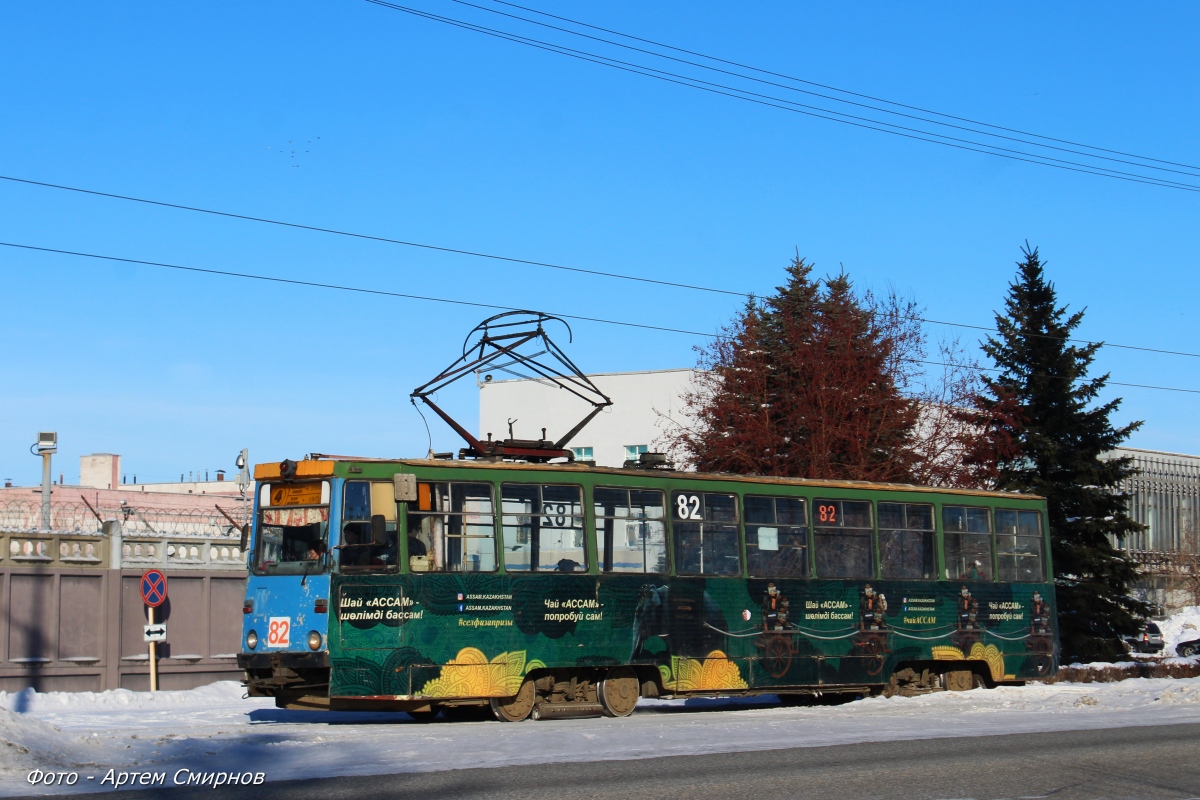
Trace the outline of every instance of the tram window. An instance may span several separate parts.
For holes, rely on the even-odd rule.
[[[254,549],[254,574],[317,574],[324,571],[328,563],[327,550],[330,513],[330,484],[326,480],[319,483],[264,484],[261,489],[258,533]]]
[[[924,504],[888,503],[880,502],[877,506],[879,529],[880,577],[887,579],[914,580],[930,580],[936,578],[936,551],[933,506]]]
[[[664,496],[661,491],[617,488],[596,488],[593,493],[597,559],[602,572],[649,573],[664,573],[668,570]]]
[[[351,481],[345,483],[343,493],[343,517],[341,537],[339,548],[339,564],[344,571],[395,571],[398,567],[397,513],[392,482]],[[386,541],[383,545],[374,545],[371,518],[376,515],[383,516],[385,521]]]
[[[418,484],[418,501],[408,503],[407,524],[407,538],[410,572],[493,572],[496,568],[495,523],[492,486],[486,483],[422,483]]]
[[[505,567],[507,571],[561,572],[587,572],[582,487],[569,485],[502,484],[502,520]]]
[[[676,574],[686,575],[741,575],[737,504],[735,495],[678,491],[672,493],[672,525]]]
[[[793,578],[809,577],[807,540],[808,536],[805,500],[800,498],[745,496],[746,547],[749,575],[753,577]]]
[[[989,512],[987,508],[945,506],[942,508],[946,579],[989,581],[993,579],[992,564],[992,541]]]
[[[823,578],[871,578],[874,574],[871,503],[866,501],[822,500],[817,498],[814,502],[814,535],[816,551],[816,576]]]
[[[1043,560],[1043,540],[1040,523],[1041,515],[1036,511],[1010,510],[997,509],[995,513],[997,548],[997,576],[1000,581],[1017,582],[1040,582],[1044,580]]]

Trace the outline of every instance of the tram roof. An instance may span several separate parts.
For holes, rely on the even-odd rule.
[[[692,481],[706,481],[839,489],[880,490],[1031,500],[1045,499],[1038,495],[988,490],[925,486],[908,484],[845,480],[807,479],[770,476],[756,476],[727,473],[705,473],[670,470],[604,467],[577,463],[554,463],[499,462],[443,459],[400,459],[314,454],[310,460],[299,464],[320,461],[330,465],[343,464],[401,465],[415,467],[524,472],[566,472],[621,476],[626,478],[639,476]],[[278,464],[256,464],[255,479],[266,479],[280,477]],[[301,475],[308,471],[301,469]]]

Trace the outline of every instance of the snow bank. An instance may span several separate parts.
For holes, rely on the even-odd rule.
[[[1164,654],[1171,656],[1176,655],[1175,647],[1179,642],[1195,639],[1200,639],[1200,606],[1189,606],[1158,624],[1163,633],[1165,645]]]
[[[84,737],[64,733],[60,728],[43,721],[0,706],[0,774],[28,771],[34,768],[63,767],[90,763],[89,755]]]

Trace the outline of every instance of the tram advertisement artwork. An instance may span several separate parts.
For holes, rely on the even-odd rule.
[[[694,691],[814,684],[852,684],[877,682],[891,664],[909,660],[980,660],[996,681],[1035,677],[1043,672],[1048,647],[1036,640],[1050,634],[1046,606],[1036,588],[998,584],[926,584],[915,593],[913,583],[748,580],[744,582],[679,578],[646,581],[646,576],[556,577],[552,582],[523,577],[423,576],[358,577],[341,581],[334,634],[347,657],[334,659],[331,691],[334,696],[420,695],[423,687],[404,673],[416,667],[427,683],[448,668],[458,684],[507,691],[508,683],[462,676],[503,671],[511,678],[517,652],[524,672],[550,662],[589,667],[621,663],[653,665],[672,686],[689,685]],[[399,649],[407,664],[396,666]]]

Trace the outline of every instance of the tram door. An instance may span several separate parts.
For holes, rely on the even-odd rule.
[[[398,555],[398,517],[393,485],[389,482],[346,481],[344,491],[338,553],[339,577],[336,582],[336,610],[342,651],[394,651],[403,645],[406,613],[411,605],[396,570]]]

